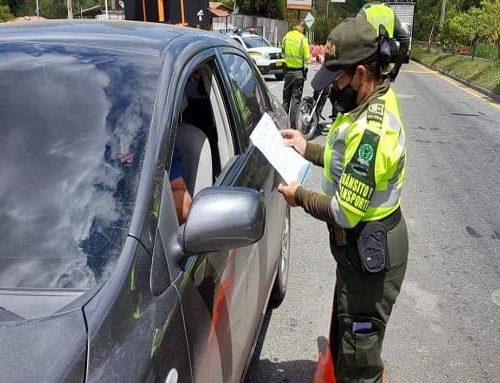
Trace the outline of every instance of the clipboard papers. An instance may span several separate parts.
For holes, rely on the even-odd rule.
[[[288,185],[295,180],[302,184],[305,182],[309,172],[311,164],[291,147],[288,147],[283,144],[283,138],[269,114],[265,113],[251,134],[250,138],[253,144],[259,149],[274,168],[275,168]]]

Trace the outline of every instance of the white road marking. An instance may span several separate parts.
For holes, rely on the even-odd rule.
[[[492,298],[493,303],[500,307],[500,290],[494,290],[491,295],[491,300]]]

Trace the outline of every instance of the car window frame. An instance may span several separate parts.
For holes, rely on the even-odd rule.
[[[157,231],[165,244],[177,237],[178,226],[174,228],[169,225],[169,218],[162,219],[162,216],[167,216],[175,210],[168,178],[169,171],[172,164],[172,158],[179,127],[177,119],[182,107],[182,94],[189,77],[196,68],[205,64],[211,67],[217,83],[224,109],[227,114],[227,120],[234,146],[234,156],[224,165],[213,186],[230,185],[244,163],[241,155],[246,151],[242,143],[241,128],[231,102],[225,78],[226,74],[216,47],[210,47],[199,51],[187,60],[178,75],[171,79],[167,87],[162,89],[167,93],[162,97],[162,104],[158,107],[169,109],[167,118],[162,120],[164,134],[160,144],[160,156],[158,161],[163,161],[164,166],[157,170],[161,175],[156,173],[157,178],[161,176],[163,188],[161,195],[160,214],[157,224]],[[182,265],[177,264],[173,256],[169,254],[168,244],[166,250],[170,280],[173,281],[195,261],[197,257],[189,257]],[[174,218],[170,215],[170,221]],[[172,102],[172,107],[168,104]]]
[[[269,97],[268,90],[264,89],[266,88],[264,80],[254,61],[250,58],[246,52],[232,47],[218,48],[218,64],[220,67],[223,74],[226,91],[228,92],[228,96],[232,111],[233,116],[235,116],[240,128],[237,130],[240,132],[245,132],[244,125],[245,125],[240,112],[235,102],[233,97],[229,96],[234,93],[234,88],[230,80],[229,75],[223,56],[227,54],[232,54],[240,57],[248,63],[254,75],[260,93],[265,104],[264,107],[264,112],[272,112],[272,105]],[[245,137],[240,137],[241,144],[243,145],[242,151],[245,152],[252,146],[250,140]]]

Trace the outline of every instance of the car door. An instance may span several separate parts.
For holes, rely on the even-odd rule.
[[[244,186],[261,190],[265,199],[266,209],[266,233],[261,243],[261,250],[259,254],[259,261],[261,265],[257,283],[260,289],[259,296],[259,307],[262,308],[267,303],[269,291],[280,254],[281,244],[280,240],[285,220],[286,208],[282,197],[277,191],[277,186],[283,180],[258,149],[251,144],[250,137],[251,133],[262,117],[264,113],[268,113],[274,119],[279,118],[274,111],[262,78],[257,69],[247,58],[238,51],[227,49],[220,53],[221,62],[225,69],[226,88],[229,93],[232,106],[237,118],[235,122],[240,128],[244,163],[242,171],[234,182],[235,185]]]
[[[167,257],[170,274],[181,299],[193,371],[194,380],[201,382],[235,382],[240,381],[253,341],[248,339],[255,336],[255,321],[261,314],[258,309],[259,289],[249,278],[259,274],[258,256],[261,244],[235,249],[196,254],[178,263],[174,255],[178,250],[179,229],[169,224],[171,217],[164,220],[160,218],[159,228],[163,248]],[[169,144],[171,156],[175,146],[183,146],[181,139],[186,128],[203,131],[209,142],[212,166],[208,166],[206,158],[199,162],[203,169],[198,171],[200,177],[211,171],[213,184],[220,186],[232,186],[242,167],[240,136],[229,113],[227,95],[223,93],[222,78],[215,51],[209,49],[191,59],[184,65],[179,77],[170,83],[172,97],[171,102],[175,107],[175,112],[170,122],[173,134]],[[172,205],[172,198],[166,183],[162,200],[162,213],[166,203]],[[184,148],[182,162],[194,160],[185,154],[189,151]],[[198,83],[193,86],[192,79],[199,78]],[[196,189],[191,196],[196,200]],[[193,184],[188,178],[185,184]]]

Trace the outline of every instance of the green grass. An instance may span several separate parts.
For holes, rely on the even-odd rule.
[[[428,52],[425,46],[415,44],[412,48],[412,58],[424,64],[449,73],[461,78],[472,82],[484,88],[492,91],[500,95],[500,62],[491,60],[476,59],[472,61],[470,57],[439,53],[434,51]]]
[[[477,57],[483,58],[494,59],[497,57],[497,50],[498,48],[493,44],[487,44],[481,43],[477,45],[475,53]]]

